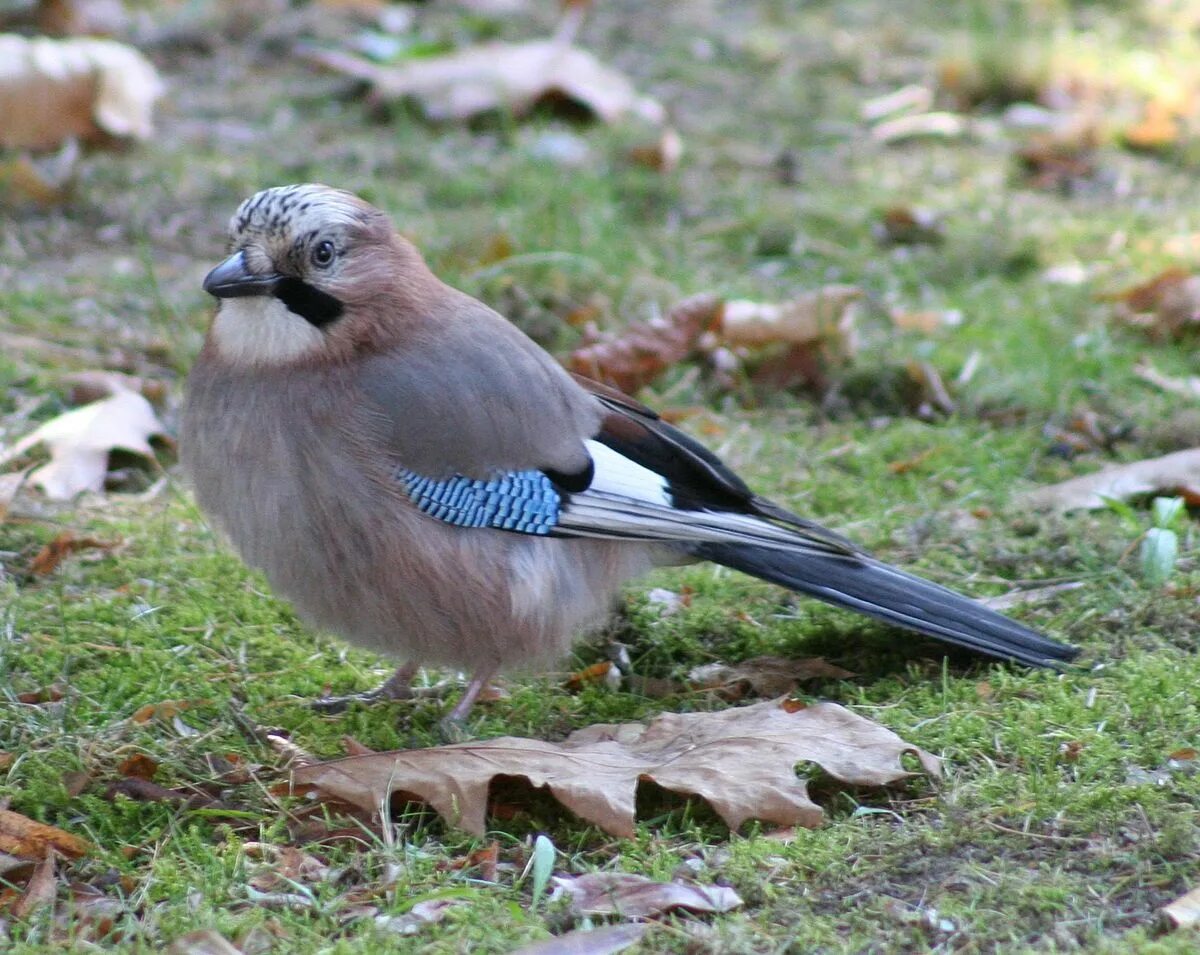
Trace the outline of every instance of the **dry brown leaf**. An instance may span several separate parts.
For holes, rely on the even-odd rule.
[[[189,933],[176,939],[166,947],[164,955],[242,955],[241,950],[232,944],[213,929],[204,929]]]
[[[1200,327],[1200,277],[1177,266],[1165,270],[1146,282],[1104,297],[1115,301],[1117,318],[1156,339],[1177,338]]]
[[[1200,501],[1200,449],[1189,449],[1159,457],[1116,466],[1024,493],[1017,498],[1022,507],[1060,512],[1076,510],[1096,510],[1106,507],[1106,499],[1127,500],[1153,494],[1179,495],[1194,501]]]
[[[0,117],[0,148],[51,149],[71,138],[87,141],[110,136],[145,140],[152,135],[152,109],[165,88],[154,66],[135,49],[113,41],[90,38],[57,40],[0,34]]]
[[[66,693],[63,684],[54,683],[36,690],[18,693],[16,698],[19,702],[30,705],[38,705],[61,701]]]
[[[892,206],[884,211],[879,221],[872,229],[875,238],[883,245],[916,245],[920,244],[937,245],[944,241],[945,235],[942,217],[928,210],[904,206]]]
[[[804,344],[815,342],[831,342],[847,354],[853,353],[856,342],[854,336],[855,306],[862,296],[861,288],[845,285],[831,285],[799,295],[782,303],[761,303],[734,299],[725,303],[718,330],[725,343],[734,346],[761,346],[779,343]]]
[[[534,787],[544,787],[572,813],[614,835],[630,837],[634,832],[638,780],[651,780],[665,790],[704,798],[733,830],[752,817],[780,825],[819,826],[823,813],[808,797],[805,783],[795,775],[797,762],[814,762],[837,780],[853,785],[883,785],[911,775],[901,764],[903,754],[914,754],[928,773],[940,774],[939,759],[910,745],[885,728],[830,702],[798,707],[778,700],[712,713],[663,714],[648,724],[605,724],[579,730],[561,744],[515,737],[343,759],[294,769],[291,781],[374,813],[394,795],[428,804],[449,822],[477,835],[484,833],[489,785],[498,776],[525,778]]]
[[[1197,887],[1163,907],[1161,911],[1173,928],[1192,928],[1200,926],[1200,887]]]
[[[108,551],[117,546],[116,542],[108,542],[89,537],[78,538],[70,531],[64,531],[43,546],[34,557],[29,568],[29,573],[34,576],[45,576],[51,574],[67,556],[81,551],[98,549]]]
[[[44,857],[39,860],[23,892],[13,905],[11,911],[14,918],[20,920],[27,918],[33,912],[47,905],[53,905],[57,895],[57,881],[55,872],[57,855],[53,848],[49,848]]]
[[[577,929],[544,941],[530,944],[513,951],[510,955],[611,955],[637,944],[651,927],[646,923],[626,923],[587,929]]]
[[[702,335],[720,325],[723,306],[721,300],[712,295],[702,294],[685,299],[673,307],[664,318],[652,322],[631,324],[616,337],[589,344],[575,350],[568,359],[568,367],[573,371],[631,393],[654,380],[667,369],[696,353]]]
[[[143,753],[135,753],[121,762],[117,768],[121,775],[127,777],[135,777],[147,780],[152,780],[160,767],[157,761]]]
[[[669,173],[678,168],[683,154],[683,142],[678,132],[673,128],[667,126],[653,143],[634,147],[628,151],[627,156],[633,162],[659,172]]]
[[[662,105],[652,98],[640,95],[626,76],[601,63],[593,54],[571,44],[554,39],[512,44],[497,42],[481,44],[441,56],[418,59],[396,66],[381,66],[348,53],[325,51],[310,52],[310,59],[323,67],[371,83],[377,96],[386,100],[411,100],[417,103],[426,117],[434,121],[461,121],[492,112],[507,111],[523,116],[543,102],[565,101],[609,124],[632,116],[658,125],[666,117]]]
[[[145,704],[133,713],[129,718],[131,722],[138,724],[144,724],[153,719],[171,720],[184,711],[196,707],[210,705],[211,700],[167,700],[156,703]]]
[[[614,662],[605,660],[592,664],[570,675],[564,683],[564,688],[572,692],[580,692],[585,686],[609,683],[610,675],[614,669]]]
[[[766,697],[775,697],[792,692],[802,682],[815,679],[843,679],[853,677],[854,673],[827,662],[824,658],[788,659],[769,655],[752,658],[737,664],[714,663],[694,668],[688,674],[688,682],[700,688],[717,690],[725,699],[740,700],[750,693]]]
[[[721,913],[740,907],[744,902],[733,889],[722,886],[675,882],[659,882],[643,876],[621,872],[596,872],[577,877],[555,876],[553,882],[570,894],[572,911],[578,916],[613,915],[625,918],[649,918],[679,909],[700,913]]]
[[[0,852],[26,859],[38,860],[46,858],[49,853],[54,851],[68,858],[78,858],[92,851],[92,845],[81,838],[56,827],[40,823],[12,810],[0,809]]]
[[[75,798],[85,791],[92,781],[92,776],[87,770],[64,771],[61,780],[64,790],[70,798]]]
[[[1093,178],[1098,170],[1096,159],[1096,138],[1093,130],[1082,128],[1068,132],[1035,136],[1017,152],[1017,159],[1029,185],[1035,188],[1056,191],[1067,190],[1079,182]]]
[[[120,389],[109,397],[69,411],[45,423],[0,455],[0,466],[4,466],[42,443],[49,450],[50,461],[32,471],[28,479],[41,487],[51,500],[70,500],[83,491],[99,492],[103,489],[110,452],[117,450],[129,451],[153,462],[154,454],[148,438],[164,433],[164,428],[146,398],[134,391]]]

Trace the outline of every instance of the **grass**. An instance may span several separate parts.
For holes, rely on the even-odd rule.
[[[701,805],[653,804],[636,839],[614,840],[543,807],[495,826],[482,843],[416,815],[403,816],[402,838],[307,847],[344,874],[300,910],[254,903],[247,841],[308,844],[265,793],[279,757],[238,730],[238,711],[322,756],[340,755],[343,735],[379,749],[435,743],[436,702],[315,716],[304,700],[373,686],[389,663],[309,631],[216,541],[178,483],[147,502],[113,494],[105,504],[0,525],[0,751],[14,757],[0,773],[0,797],[18,811],[89,837],[99,850],[69,871],[125,902],[107,946],[149,951],[205,926],[256,951],[507,951],[570,925],[559,903],[533,908],[530,882],[517,879],[537,831],[555,840],[560,873],[615,868],[667,879],[685,859],[702,880],[732,884],[747,906],[719,917],[668,919],[647,938],[646,950],[737,952],[1075,951],[1192,952],[1196,936],[1161,934],[1155,910],[1199,881],[1200,776],[1169,755],[1200,743],[1196,635],[1200,569],[1188,544],[1170,588],[1152,591],[1139,580],[1129,532],[1116,513],[1049,519],[1013,507],[1015,492],[1102,466],[1197,444],[1200,414],[1140,384],[1130,370],[1142,354],[1172,374],[1191,369],[1189,347],[1150,343],[1116,328],[1098,295],[1188,260],[1168,251],[1196,222],[1195,171],[1188,148],[1152,157],[1101,146],[1097,179],[1070,196],[1027,188],[1003,137],[883,148],[870,142],[856,112],[863,99],[933,75],[939,59],[976,46],[988,71],[1003,71],[988,33],[1079,51],[1126,69],[1169,14],[1097,4],[1011,4],[989,21],[988,6],[761,3],[597,6],[582,39],[668,103],[688,149],[679,172],[660,175],[624,158],[638,132],[576,125],[551,117],[432,128],[401,108],[382,123],[338,81],[271,54],[265,31],[217,41],[210,54],[154,49],[172,84],[158,139],[132,151],[88,156],[76,199],[63,209],[14,213],[0,286],[2,328],[74,346],[97,365],[118,360],[171,383],[170,421],[209,309],[198,280],[222,252],[222,224],[242,197],[266,185],[314,178],[358,191],[391,212],[443,277],[492,303],[557,349],[574,343],[563,316],[587,303],[613,328],[699,290],[768,300],[835,280],[863,285],[871,303],[844,402],[825,414],[800,395],[716,396],[678,372],[641,397],[656,405],[705,407],[686,421],[762,491],[853,536],[888,559],[980,595],[1006,591],[1014,580],[1078,579],[1086,585],[1018,616],[1085,649],[1087,668],[1061,676],[981,663],[903,634],[707,566],[660,573],[632,589],[619,629],[641,675],[676,675],[698,664],[762,654],[825,655],[859,675],[810,687],[809,694],[845,703],[948,761],[941,785],[919,777],[892,792],[847,792],[820,784],[830,823],[785,845],[753,829],[729,835]],[[701,705],[688,696],[657,700],[594,688],[572,696],[555,676],[513,680],[510,698],[480,707],[472,731],[557,738],[579,726]],[[154,758],[167,787],[213,779],[213,755],[266,767],[228,796],[249,815],[235,818],[108,793],[123,760],[138,752]],[[63,409],[62,362],[34,351],[0,355],[0,421],[12,434]],[[984,361],[952,417],[915,420],[878,381],[920,357],[953,377],[976,349]],[[1131,439],[1070,461],[1052,454],[1042,428],[1084,407],[1133,426]],[[946,217],[941,246],[881,250],[870,227],[893,204],[931,208]],[[42,911],[0,929],[13,953],[45,952],[96,931]],[[395,936],[346,906],[358,898],[396,915],[447,892],[469,900],[414,936]],[[113,552],[71,557],[47,580],[22,575],[37,547],[64,529],[122,543]],[[965,324],[929,337],[892,331],[886,307],[961,309]],[[590,158],[567,172],[536,155],[538,138],[550,133],[580,138]],[[661,619],[643,598],[649,585],[694,591],[686,611]],[[493,885],[459,863],[495,838],[504,864]],[[459,13],[421,9],[418,20],[433,39],[465,30]],[[1096,270],[1083,286],[1048,285],[1044,269],[1076,260]],[[130,721],[141,706],[188,700],[175,717]],[[488,25],[514,39],[539,28],[522,15]],[[58,702],[22,704],[17,694],[65,686]],[[67,772],[85,771],[92,782],[75,797],[63,785]],[[598,658],[587,643],[563,669]]]

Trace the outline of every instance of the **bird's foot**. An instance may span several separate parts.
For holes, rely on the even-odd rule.
[[[462,743],[468,742],[474,739],[475,735],[470,728],[465,718],[456,718],[451,713],[439,720],[436,726],[437,736],[443,745]]]
[[[377,688],[360,693],[334,697],[322,697],[311,702],[311,708],[324,714],[335,714],[343,712],[353,703],[373,704],[383,702],[413,699],[415,695],[411,683],[419,664],[407,663],[398,668],[390,678]]]
[[[468,730],[467,719],[476,701],[496,671],[495,667],[475,672],[460,699],[450,712],[438,722],[438,733],[445,743],[465,742],[473,738],[473,734]]]

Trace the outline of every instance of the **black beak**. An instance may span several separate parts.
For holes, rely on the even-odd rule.
[[[275,291],[281,279],[277,273],[257,274],[251,273],[248,269],[243,251],[238,251],[208,273],[202,285],[204,291],[218,298],[227,298],[270,295]]]

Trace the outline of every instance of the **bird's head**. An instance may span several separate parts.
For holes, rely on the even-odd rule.
[[[302,184],[265,189],[242,202],[229,224],[229,256],[205,277],[203,289],[220,300],[210,337],[221,357],[239,364],[270,365],[345,354],[386,333],[386,315],[403,313],[395,305],[418,297],[433,279],[416,250],[396,233],[386,215],[353,194],[318,184]]]

